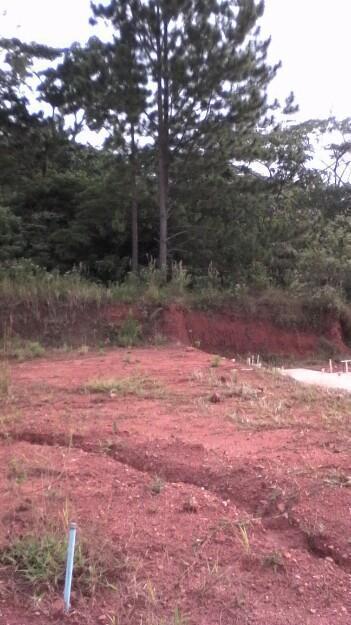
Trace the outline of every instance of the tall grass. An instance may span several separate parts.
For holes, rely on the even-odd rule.
[[[341,321],[345,337],[351,341],[351,315],[350,308],[335,291],[321,289],[317,292],[285,291],[270,287],[262,291],[256,292],[245,285],[239,284],[223,286],[217,271],[211,264],[206,275],[197,277],[191,275],[181,262],[172,264],[168,276],[157,268],[156,261],[151,260],[148,266],[141,268],[138,274],[129,273],[123,283],[106,286],[89,281],[76,270],[62,275],[56,272],[49,272],[28,261],[20,261],[0,266],[0,301],[3,311],[9,316],[24,308],[39,319],[48,311],[54,315],[56,310],[64,309],[78,311],[92,306],[96,308],[111,302],[121,302],[133,304],[165,305],[175,301],[186,306],[205,310],[231,308],[251,317],[271,320],[276,325],[287,329],[307,327],[322,331],[326,321],[332,317]]]
[[[99,305],[110,299],[110,294],[107,288],[89,281],[81,276],[79,272],[75,271],[61,275],[56,272],[49,272],[27,261],[23,261],[0,267],[0,302],[9,308],[13,308],[22,305],[29,307],[44,305],[48,307],[56,306],[61,303],[74,307],[92,303]]]

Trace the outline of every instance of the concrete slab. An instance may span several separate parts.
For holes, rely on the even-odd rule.
[[[280,372],[284,375],[291,377],[297,381],[304,383],[335,389],[345,390],[351,392],[351,372],[347,373],[332,373],[306,369],[281,369]]]

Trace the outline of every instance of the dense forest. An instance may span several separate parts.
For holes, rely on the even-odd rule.
[[[272,286],[298,292],[323,292],[333,298],[335,293],[351,300],[351,119],[293,121],[297,110],[292,93],[282,103],[268,99],[267,89],[280,67],[268,65],[267,56],[270,41],[261,38],[259,26],[265,3],[252,0],[111,0],[102,4],[92,4],[91,24],[97,33],[84,45],[74,43],[69,49],[52,49],[38,43],[27,44],[17,39],[1,39],[0,100],[0,260],[3,267],[19,264],[65,273],[75,271],[104,284],[119,282],[155,261],[166,277],[180,263],[189,270],[193,287],[210,279],[230,289],[243,285],[260,291]],[[94,132],[97,148],[88,143]]]

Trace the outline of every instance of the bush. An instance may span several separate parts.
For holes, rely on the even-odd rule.
[[[21,361],[29,360],[41,357],[45,354],[45,348],[37,341],[21,341],[20,339],[16,339],[9,343],[5,347],[5,355],[11,358]]]
[[[122,324],[118,332],[117,337],[117,342],[119,346],[124,347],[131,347],[136,345],[140,343],[142,333],[142,329],[140,323],[133,317],[129,316]]]

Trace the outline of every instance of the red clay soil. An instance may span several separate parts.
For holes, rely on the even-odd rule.
[[[334,320],[328,323],[323,333],[290,329],[285,329],[278,327],[268,320],[246,317],[235,312],[204,312],[172,306],[163,311],[160,325],[166,337],[180,341],[184,344],[200,345],[204,349],[225,354],[231,353],[236,354],[256,353],[263,354],[289,356],[305,356],[320,352],[321,336],[332,343],[336,350],[347,353],[348,349],[343,340],[340,322]]]
[[[99,308],[95,306],[64,308],[34,310],[30,308],[16,310],[16,315],[10,314],[4,310],[0,311],[0,326],[6,334],[18,335],[25,339],[39,340],[45,345],[56,345],[61,346],[63,342],[71,346],[78,347],[83,344],[96,345],[107,345],[115,343],[119,330],[127,318],[132,317],[138,320],[142,327],[144,339],[162,336],[166,339],[188,345],[198,346],[202,349],[227,355],[259,353],[264,356],[309,357],[320,354],[323,344],[333,351],[346,354],[351,351],[344,342],[340,321],[330,318],[325,319],[323,328],[318,332],[312,329],[285,329],[264,318],[255,318],[232,309],[216,311],[201,311],[178,306],[131,305],[120,303]]]
[[[0,550],[17,538],[56,526],[62,534],[68,518],[78,521],[79,539],[89,541],[92,561],[101,553],[115,589],[104,588],[90,597],[75,588],[72,613],[64,618],[60,594],[45,592],[39,597],[6,567],[0,569],[0,625],[46,625],[62,623],[93,625],[289,625],[349,625],[351,618],[351,562],[350,521],[351,499],[350,426],[351,398],[307,388],[274,374],[223,359],[219,362],[208,354],[189,347],[166,347],[111,351],[38,360],[12,366],[10,396],[2,401],[0,460]],[[103,393],[89,391],[87,385],[97,379],[129,380],[125,387]]]

